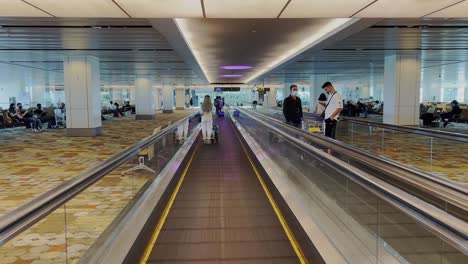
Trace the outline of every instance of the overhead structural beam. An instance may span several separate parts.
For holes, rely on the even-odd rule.
[[[149,19],[150,22],[154,29],[155,29],[164,36],[174,50],[184,61],[199,77],[203,82],[209,83],[208,79],[198,62],[183,36],[174,20],[175,19]]]

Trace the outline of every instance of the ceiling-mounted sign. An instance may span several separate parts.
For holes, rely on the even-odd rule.
[[[240,87],[215,87],[214,90],[216,92],[236,92],[240,91]]]
[[[270,88],[261,87],[257,87],[257,91],[260,92],[269,92],[270,90]]]

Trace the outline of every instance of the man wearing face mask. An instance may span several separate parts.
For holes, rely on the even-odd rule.
[[[328,94],[328,99],[323,113],[325,121],[325,136],[335,139],[335,134],[336,130],[337,120],[340,114],[343,109],[343,103],[342,96],[336,91],[331,82],[325,82],[322,87]]]
[[[298,88],[297,85],[291,85],[290,88],[290,96],[284,99],[283,106],[283,113],[285,117],[287,123],[289,124],[300,128],[301,126],[301,122],[303,117],[302,106],[300,98],[297,96],[298,92]]]

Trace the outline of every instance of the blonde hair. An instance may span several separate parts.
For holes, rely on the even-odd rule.
[[[202,110],[204,113],[207,112],[211,112],[212,110],[213,105],[212,104],[211,99],[209,95],[206,95],[204,98],[204,100],[202,106]]]

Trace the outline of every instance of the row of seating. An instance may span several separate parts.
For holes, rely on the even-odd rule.
[[[47,124],[43,124],[48,128],[65,127],[65,115],[60,108],[43,108],[43,111],[46,113],[41,119],[46,121]],[[13,119],[8,115],[8,110],[0,110],[0,129],[19,127],[24,127],[26,125],[23,120]]]
[[[420,114],[430,113],[434,115],[435,119],[436,118],[440,117],[441,113],[447,113],[451,111],[452,107],[450,103],[440,102],[427,102],[425,103],[421,103],[420,108]],[[468,104],[466,103],[460,103],[457,105],[461,108],[461,112],[457,117],[453,118],[455,123],[456,122],[460,122],[467,123],[468,121]]]

